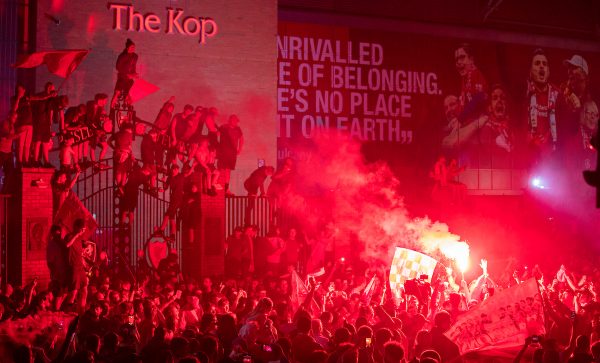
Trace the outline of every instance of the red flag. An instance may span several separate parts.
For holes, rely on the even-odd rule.
[[[379,281],[376,276],[373,276],[369,283],[368,283],[363,291],[361,296],[361,300],[364,304],[369,305]]]
[[[159,90],[157,86],[146,81],[142,79],[136,79],[128,95],[131,97],[131,103],[134,103],[151,94]]]
[[[291,282],[291,305],[294,313],[304,301],[308,294],[308,290],[300,277],[296,272],[297,271],[292,271]]]
[[[57,212],[54,218],[54,223],[65,226],[67,230],[71,232],[74,221],[79,218],[85,219],[86,233],[84,234],[84,238],[91,238],[98,226],[93,216],[80,200],[75,193],[71,191]]]
[[[291,278],[291,294],[290,298],[292,311],[295,313],[298,309],[305,301],[309,293],[308,289],[296,271],[292,271]],[[309,309],[313,315],[315,314],[319,314],[320,310],[318,305],[313,298],[309,306]]]
[[[55,51],[44,51],[21,55],[18,60],[13,66],[16,68],[33,68],[45,64],[50,72],[62,78],[67,78],[77,67],[83,60],[89,52],[88,50],[57,50]]]

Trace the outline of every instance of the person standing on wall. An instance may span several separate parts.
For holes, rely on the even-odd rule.
[[[264,184],[267,178],[273,175],[275,170],[273,166],[261,166],[252,172],[252,174],[246,179],[244,183],[244,187],[248,194],[248,203],[246,207],[245,212],[244,223],[248,226],[251,222],[251,214],[254,209],[258,195],[260,189],[260,196],[265,196],[265,189]]]
[[[118,74],[113,96],[111,102],[111,109],[114,109],[118,99],[120,98],[124,99],[127,103],[131,103],[130,100],[129,93],[134,83],[134,79],[138,77],[137,71],[136,71],[138,56],[135,52],[135,44],[131,39],[127,39],[124,49],[117,58],[116,67]]]
[[[237,159],[242,150],[244,142],[243,134],[241,129],[239,126],[239,118],[235,115],[231,115],[229,118],[227,123],[219,127],[219,136],[220,138],[217,150],[217,165],[224,184],[225,194],[229,196],[233,195],[229,188],[230,182],[230,176],[231,170],[235,170]]]

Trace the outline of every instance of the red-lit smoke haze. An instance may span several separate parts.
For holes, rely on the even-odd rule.
[[[404,204],[402,194],[402,183],[393,174],[386,163],[366,164],[360,150],[360,144],[335,133],[328,133],[314,139],[314,148],[308,161],[297,163],[297,187],[282,201],[287,209],[296,215],[302,216],[300,220],[301,226],[319,239],[322,244],[330,247],[335,246],[336,254],[340,257],[346,249],[370,265],[389,266],[396,246],[407,247],[430,255],[441,260],[442,256],[457,261],[457,267],[465,268],[468,262],[469,246],[456,235],[450,233],[448,226],[440,222],[433,222],[427,218],[412,218]]]

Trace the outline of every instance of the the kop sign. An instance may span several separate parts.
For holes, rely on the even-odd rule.
[[[166,24],[156,13],[149,13],[143,14],[134,10],[133,5],[114,3],[108,3],[107,6],[112,13],[113,17],[113,30],[121,30],[156,33],[163,32],[167,34],[179,34],[199,37],[199,44],[205,44],[208,38],[214,37],[218,31],[217,23],[212,19],[208,17],[204,17],[184,16],[184,10],[166,7]]]

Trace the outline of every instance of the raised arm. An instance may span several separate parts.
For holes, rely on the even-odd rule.
[[[176,130],[177,121],[177,117],[173,117],[171,122],[169,132],[171,139],[171,146],[175,146],[177,143],[177,139],[175,130]]]
[[[84,234],[86,230],[86,227],[83,227],[82,229],[69,240],[66,245],[67,248],[70,248],[76,240]]]
[[[468,286],[467,282],[463,279],[462,281],[461,279],[461,287],[466,299],[467,306],[471,299],[471,293]]]
[[[13,99],[12,99],[10,112],[15,114],[19,106],[20,102],[25,96],[25,91],[23,88],[19,87],[18,86],[17,91],[17,92]]]
[[[73,178],[70,183],[69,188],[70,189],[72,189],[76,183],[81,172],[82,171],[78,170]]]
[[[242,151],[244,143],[244,139],[243,135],[241,135],[239,140],[238,143],[237,151],[237,155],[240,155]]]
[[[29,100],[32,101],[38,101],[45,100],[49,98],[54,97],[58,94],[57,93],[56,91],[53,91],[48,94],[40,95],[33,95],[29,96]]]
[[[482,273],[475,281],[475,285],[471,291],[471,297],[481,301],[483,299],[480,299],[482,290],[483,290],[483,286],[486,282],[488,280],[487,261],[488,260],[482,259],[480,263],[480,267],[482,268]]]

